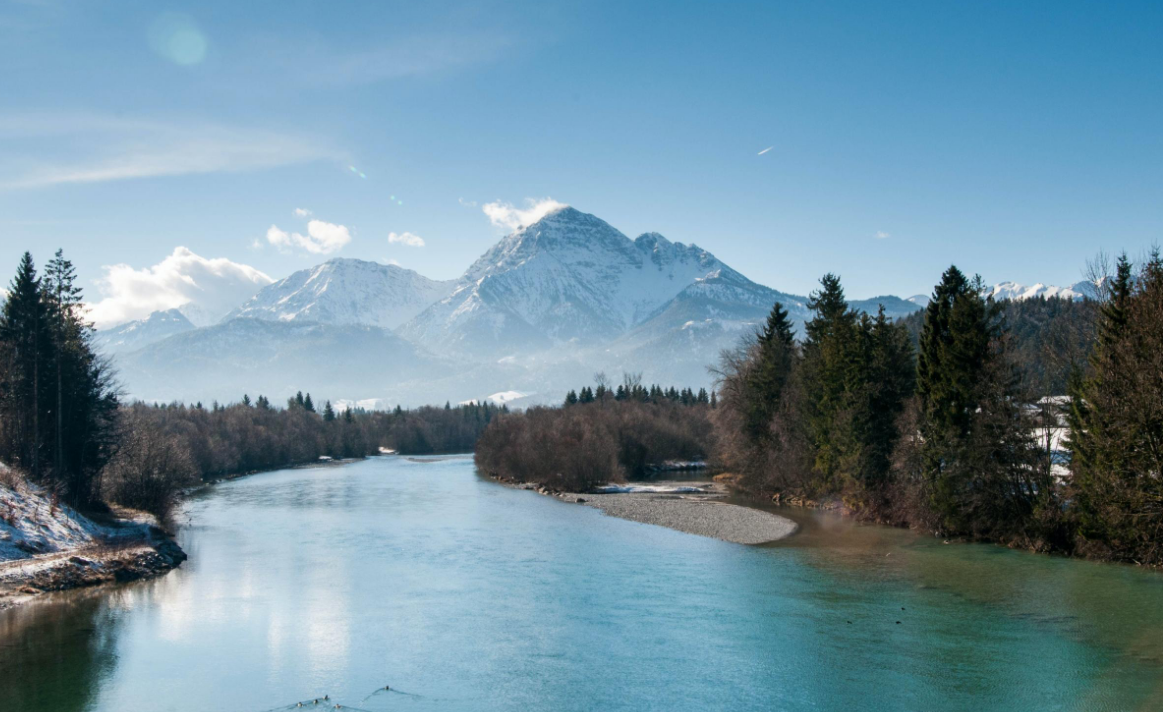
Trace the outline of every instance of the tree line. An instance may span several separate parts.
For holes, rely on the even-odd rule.
[[[475,448],[475,463],[481,472],[506,481],[538,483],[559,491],[586,491],[598,485],[646,475],[669,460],[704,461],[711,455],[712,430],[710,396],[703,402],[690,402],[690,389],[683,389],[688,402],[665,395],[675,389],[643,388],[637,376],[628,376],[618,388],[609,388],[605,376],[598,374],[596,389],[582,388],[587,397],[567,398],[564,408],[538,407],[519,413],[503,414],[485,429]]]
[[[58,251],[40,275],[29,252],[23,256],[0,309],[0,459],[80,510],[100,510],[113,503],[166,515],[184,488],[203,480],[318,461],[320,457],[345,458],[373,455],[383,446],[408,454],[470,451],[489,421],[508,408],[487,403],[378,412],[336,408],[328,401],[320,409],[309,394],[298,393],[279,408],[262,394],[230,405],[122,403],[112,366],[93,349],[94,326],[85,319],[83,300],[73,265]]]
[[[597,374],[595,387],[584,386],[577,390],[572,389],[567,392],[563,405],[568,406],[612,399],[617,402],[629,400],[646,403],[671,402],[686,406],[699,405],[707,405],[714,406],[715,395],[708,392],[706,388],[700,388],[697,393],[691,388],[678,389],[673,386],[664,388],[657,384],[653,384],[648,387],[642,384],[640,374],[626,374],[623,383],[614,388],[610,387],[604,374]]]

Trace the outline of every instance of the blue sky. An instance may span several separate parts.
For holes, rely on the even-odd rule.
[[[632,237],[648,230],[707,248],[751,278],[787,292],[807,293],[825,270],[840,273],[851,297],[927,292],[948,263],[996,281],[1070,283],[1099,249],[1137,253],[1160,239],[1163,229],[1163,4],[1156,2],[869,2],[657,3],[206,1],[196,3],[0,1],[0,267],[30,248],[42,262],[59,245],[76,261],[89,294],[97,294],[108,265],[150,268],[182,245],[203,258],[224,258],[278,277],[336,255],[396,262],[436,278],[453,278],[505,231],[481,211],[486,203],[552,198],[603,218]]]

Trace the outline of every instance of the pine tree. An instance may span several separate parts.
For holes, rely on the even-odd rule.
[[[303,407],[307,412],[315,414],[316,410],[310,394],[308,392],[303,399]]]
[[[335,412],[329,399],[325,404],[323,412],[323,418],[325,422],[331,422],[335,421],[336,417]]]
[[[1163,470],[1163,408],[1163,388],[1159,380],[1163,349],[1163,261],[1154,251],[1135,279],[1129,260],[1123,255],[1100,310],[1096,342],[1086,375],[1076,371],[1072,380],[1072,405],[1070,413],[1071,491],[1078,517],[1080,542],[1084,548],[1120,559],[1159,564],[1163,559],[1163,485],[1158,474]]]
[[[577,393],[571,389],[567,394],[564,403],[565,406],[575,405],[579,402]]]
[[[9,290],[9,295],[0,318],[0,342],[4,343],[8,362],[7,377],[0,395],[3,400],[3,420],[9,424],[5,447],[5,458],[21,465],[35,478],[40,477],[43,440],[40,417],[43,409],[42,390],[47,372],[44,356],[51,350],[51,336],[41,295],[40,282],[30,253],[25,252]]]
[[[793,329],[786,310],[777,302],[773,307],[762,330],[757,334],[755,355],[746,380],[744,426],[751,441],[758,445],[768,442],[772,419],[780,407],[784,389],[790,377],[797,358]]]
[[[805,325],[805,339],[803,345],[803,379],[805,395],[805,412],[804,423],[814,456],[813,469],[817,479],[816,486],[825,491],[838,491],[841,485],[840,478],[845,446],[842,418],[851,404],[848,398],[856,330],[856,313],[849,308],[838,276],[829,273],[820,280],[821,288],[810,296],[808,306],[815,315]]]
[[[248,394],[244,394],[242,401],[242,405],[245,407],[251,407],[251,401]]]

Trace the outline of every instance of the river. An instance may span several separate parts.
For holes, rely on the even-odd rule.
[[[1163,709],[1163,575],[1126,567],[1044,557],[985,545],[945,545],[933,538],[792,510],[803,531],[787,540],[758,548],[731,544],[604,516],[598,510],[504,487],[478,477],[469,458],[412,460],[390,456],[342,465],[265,473],[208,487],[187,505],[179,541],[191,557],[180,569],[154,581],[61,594],[0,614],[0,696],[5,708],[29,712],[270,710],[317,698],[369,710],[905,710],[1126,711]]]

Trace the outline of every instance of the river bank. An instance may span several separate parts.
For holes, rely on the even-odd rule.
[[[656,481],[598,488],[597,492],[584,493],[552,491],[532,483],[518,483],[490,478],[506,486],[529,490],[567,502],[593,507],[610,516],[646,524],[666,527],[687,533],[745,545],[755,545],[781,540],[795,533],[799,526],[789,519],[772,513],[724,501],[730,494],[728,487],[720,482]]]
[[[187,555],[149,515],[136,512],[113,513],[97,521],[55,501],[49,494],[28,483],[0,484],[0,610],[26,602],[43,593],[140,579],[161,575],[180,565]]]

